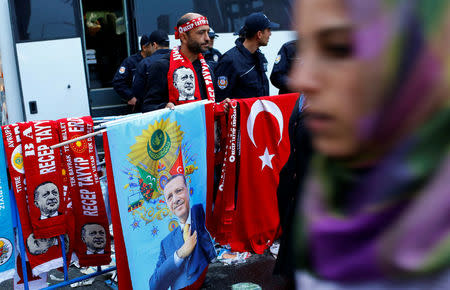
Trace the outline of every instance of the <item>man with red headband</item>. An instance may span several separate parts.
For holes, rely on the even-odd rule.
[[[209,35],[208,37],[209,27],[207,18],[197,13],[187,13],[179,19],[175,28],[175,38],[181,40],[181,46],[175,48],[169,53],[163,56],[157,61],[150,66],[148,78],[150,81],[149,89],[143,97],[143,102],[142,111],[145,112],[163,108],[169,108],[173,109],[175,105],[196,101],[203,99],[215,100],[213,80],[210,70],[202,54],[208,49]]]

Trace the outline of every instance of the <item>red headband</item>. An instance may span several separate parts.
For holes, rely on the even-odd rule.
[[[187,32],[199,26],[208,25],[209,25],[208,19],[206,17],[202,16],[191,20],[184,24],[178,27],[175,27],[175,39],[179,39],[181,33]]]

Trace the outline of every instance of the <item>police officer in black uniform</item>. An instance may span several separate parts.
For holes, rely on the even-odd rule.
[[[277,56],[270,76],[270,80],[273,85],[279,89],[279,94],[284,94],[293,92],[288,88],[288,76],[292,63],[295,59],[296,53],[297,40],[294,40],[287,42],[283,45],[279,51]]]
[[[271,29],[279,27],[279,25],[270,21],[263,13],[252,13],[246,18],[244,27],[240,32],[245,33],[245,39],[239,38],[236,42],[236,46],[225,53],[219,61],[216,67],[215,72],[217,79],[215,86],[216,97],[219,102],[227,98],[244,98],[265,96],[269,95],[269,83],[266,75],[267,67],[267,61],[264,55],[258,48],[267,45],[271,34]]]
[[[213,48],[214,44],[214,41],[218,36],[212,28],[210,26],[209,37],[210,39],[209,44],[209,48],[203,55],[205,59],[208,63],[211,66],[215,66],[219,60],[222,55],[218,49]]]
[[[140,103],[142,103],[142,100],[146,93],[149,89],[150,79],[149,81],[150,66],[164,55],[170,53],[169,44],[169,39],[168,35],[165,31],[159,30],[155,30],[150,34],[149,39],[150,47],[152,53],[150,57],[145,58],[138,64],[133,82],[132,87],[133,94],[137,97]]]
[[[115,74],[112,83],[114,89],[124,101],[126,101],[129,106],[129,113],[138,112],[141,110],[138,107],[137,98],[134,94],[132,90],[132,84],[137,65],[142,60],[146,57],[151,55],[151,47],[148,35],[142,35],[140,42],[141,50],[135,54],[128,57],[124,60],[119,68]]]

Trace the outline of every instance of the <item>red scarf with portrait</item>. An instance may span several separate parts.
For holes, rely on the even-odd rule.
[[[53,121],[33,121],[19,124],[23,155],[23,161],[27,186],[28,206],[33,232],[36,238],[50,238],[67,233],[64,199],[62,181],[62,171],[59,148],[51,149],[50,146],[59,143],[59,137],[57,132],[56,123]]]
[[[201,95],[199,85],[198,86],[199,80],[195,70],[191,62],[187,57],[183,55],[179,49],[179,46],[172,49],[170,56],[168,76],[167,74],[168,82],[169,102],[171,102],[176,105],[192,102],[196,101],[201,100]],[[194,82],[195,90],[194,95],[190,100],[184,98],[186,97],[181,96],[179,91],[175,85],[174,81],[178,81],[174,79],[174,74],[179,68],[184,68],[188,70],[191,70],[194,76]],[[202,73],[207,93],[208,99],[214,102],[215,100],[214,88],[210,71],[205,59],[201,53],[197,55],[202,67]]]
[[[63,264],[61,244],[58,236],[44,239],[37,239],[33,233],[33,230],[28,209],[28,198],[26,193],[25,170],[23,160],[21,137],[19,124],[13,124],[2,127],[3,133],[3,140],[5,147],[5,153],[8,165],[8,169],[19,215],[23,241],[24,241],[26,254],[34,276],[36,276],[62,266]],[[35,278],[28,277],[29,281]]]
[[[63,155],[64,165],[68,175],[68,188],[73,205],[73,214],[75,217],[75,235],[74,250],[78,257],[80,266],[97,266],[110,264],[111,258],[111,240],[109,232],[109,224],[99,178],[97,172],[97,164],[94,138],[90,137],[65,145],[63,151]],[[70,118],[57,120],[59,127],[62,141],[70,140],[93,132],[93,122],[90,116],[79,118]],[[87,234],[90,230],[97,232],[102,231],[101,236],[104,237],[104,247],[100,250],[93,252],[89,250],[85,241],[88,237]],[[92,227],[96,227],[95,231]]]

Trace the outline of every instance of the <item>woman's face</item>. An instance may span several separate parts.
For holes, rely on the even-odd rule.
[[[323,154],[338,158],[351,158],[366,150],[370,142],[370,133],[373,129],[373,121],[382,102],[381,73],[383,62],[380,56],[369,59],[355,56],[354,34],[358,24],[353,22],[344,0],[298,0],[295,11],[296,29],[299,35],[298,59],[291,73],[291,86],[297,91],[303,92],[306,97],[305,118],[306,126],[311,131],[314,148]]]

